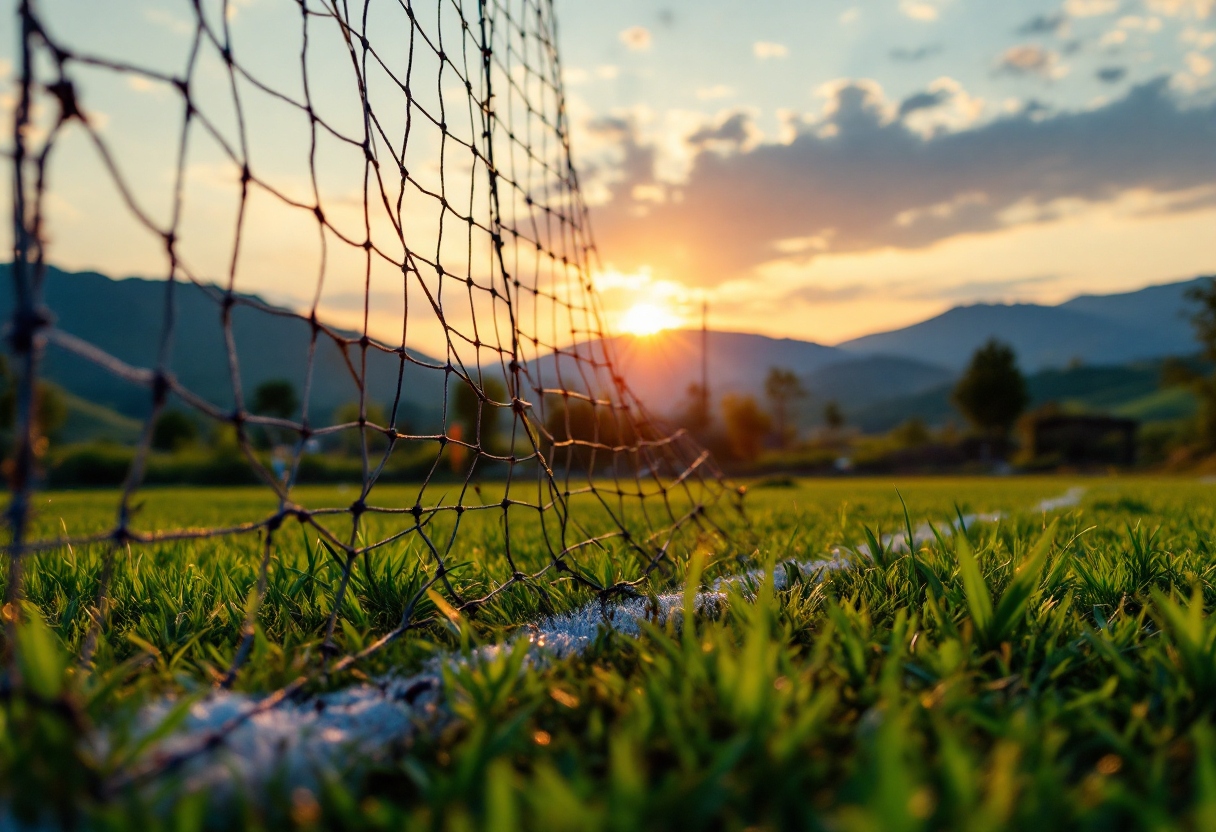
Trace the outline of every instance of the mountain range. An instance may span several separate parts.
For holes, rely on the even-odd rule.
[[[1120,294],[1079,296],[1056,306],[1028,304],[961,306],[909,327],[865,336],[835,346],[748,333],[709,331],[707,337],[710,390],[716,399],[729,392],[762,396],[766,373],[774,366],[794,371],[811,394],[799,421],[814,424],[826,401],[836,401],[854,422],[869,430],[883,430],[913,414],[935,423],[950,417],[949,389],[975,349],[992,336],[1012,344],[1031,380],[1036,401],[1044,395],[1069,398],[1068,385],[1082,385],[1092,407],[1104,406],[1093,385],[1143,397],[1155,390],[1155,361],[1163,356],[1193,354],[1197,349],[1187,318],[1187,291],[1210,278],[1197,278]],[[115,280],[93,272],[72,273],[49,268],[44,295],[60,329],[89,342],[133,366],[155,367],[165,295],[165,282],[135,278]],[[701,379],[701,331],[669,330],[650,336],[616,336],[608,346],[634,393],[656,413],[673,413],[686,398],[688,387]],[[233,406],[233,390],[217,297],[209,288],[178,283],[175,300],[178,315],[170,367],[185,386],[222,409]],[[302,391],[311,330],[307,322],[248,294],[266,310],[239,303],[231,312],[241,386],[246,395],[265,379],[288,378]],[[70,393],[71,427],[97,426],[102,436],[129,436],[137,420],[148,413],[150,394],[53,345],[46,354],[45,375]],[[338,407],[358,397],[359,346],[340,347],[324,336],[318,340],[309,415],[315,425],[327,424]],[[427,424],[438,420],[445,374],[407,362],[402,374],[401,395],[407,423]],[[385,405],[395,397],[400,361],[396,356],[370,349],[365,374],[369,399]],[[551,383],[558,367],[567,379],[578,377],[573,359],[548,356],[528,362],[536,377]],[[1174,414],[1183,406],[1171,399],[1155,411],[1152,403],[1145,404],[1145,418]],[[11,316],[12,296],[0,292],[0,320]],[[417,361],[440,363],[411,350]],[[0,264],[0,279],[7,278],[9,266]]]
[[[132,366],[150,368],[157,366],[165,300],[166,282],[136,278],[117,280],[92,272],[72,273],[49,267],[44,284],[44,302],[54,316],[56,328],[84,340]],[[186,388],[222,409],[232,408],[235,399],[222,322],[222,305],[208,290],[187,282],[174,287],[175,325],[169,368]],[[247,398],[264,380],[287,379],[303,392],[312,327],[305,321],[250,295],[240,296],[268,307],[271,312],[238,303],[232,309],[232,326],[242,391]],[[150,390],[126,381],[53,344],[46,351],[43,373],[73,396],[129,418],[144,418],[151,408]],[[318,337],[310,398],[310,418],[315,426],[328,424],[337,408],[358,398],[357,369],[361,366],[358,346],[348,346],[344,353],[330,337]],[[402,398],[408,410],[406,421],[434,421],[442,400],[444,373],[406,362],[402,382]],[[384,405],[394,398],[401,361],[394,355],[369,349],[365,377],[370,400]],[[0,291],[0,319],[8,320],[12,313],[12,294]],[[0,281],[7,281],[11,265],[0,265]],[[411,352],[419,360],[435,364],[437,360]],[[358,338],[358,333],[342,332],[345,337]]]
[[[1134,364],[1135,390],[1143,391],[1145,367],[1164,356],[1193,354],[1198,350],[1190,324],[1188,292],[1211,278],[1201,277],[1120,294],[1079,296],[1056,306],[1029,304],[979,304],[956,307],[928,320],[897,330],[873,334],[831,346],[793,339],[777,339],[755,334],[710,331],[706,334],[710,388],[715,397],[731,392],[763,397],[764,379],[770,367],[794,370],[815,400],[802,409],[804,423],[815,423],[826,401],[836,401],[847,414],[874,429],[889,427],[901,411],[938,421],[952,414],[948,389],[979,346],[993,336],[1013,346],[1023,370],[1033,377],[1080,366],[1114,367]],[[701,379],[701,333],[696,330],[671,330],[648,336],[618,336],[611,344],[633,391],[655,411],[672,413],[684,397],[688,385]],[[917,402],[917,396],[929,396],[932,407]],[[1066,378],[1081,384],[1081,374],[1072,373]],[[1115,383],[1114,379],[1099,373],[1104,382]],[[1057,390],[1054,381],[1042,389]]]
[[[1013,346],[1024,370],[1035,371],[1071,363],[1114,364],[1194,352],[1197,348],[1188,319],[1187,291],[1212,278],[1199,277],[1188,281],[1152,286],[1133,292],[1108,295],[1083,295],[1056,306],[1029,304],[983,304],[955,307],[940,315],[902,329],[868,335],[839,344],[840,349],[857,354],[894,354],[961,371],[977,346],[993,336]]]

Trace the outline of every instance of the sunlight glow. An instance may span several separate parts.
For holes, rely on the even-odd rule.
[[[652,303],[638,303],[628,310],[621,319],[619,329],[624,332],[637,336],[647,336],[681,325],[680,319],[667,309]]]

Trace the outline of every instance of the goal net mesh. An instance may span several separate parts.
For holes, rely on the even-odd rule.
[[[6,471],[11,484],[8,602],[16,601],[33,552],[102,546],[110,559],[134,546],[240,535],[259,541],[259,585],[253,591],[244,639],[222,683],[230,685],[246,659],[276,547],[297,545],[296,523],[321,542],[342,575],[324,629],[318,666],[341,669],[430,620],[443,605],[471,613],[510,593],[563,579],[596,595],[630,591],[714,526],[713,508],[734,494],[696,441],[650,417],[618,372],[595,285],[599,262],[572,157],[551,0],[188,0],[143,14],[128,30],[116,3],[110,25],[90,27],[66,0],[22,0],[14,55],[12,312],[8,341],[16,393],[15,445]],[[44,483],[46,440],[38,434],[38,381],[51,355],[119,384],[138,387],[147,406],[136,454],[102,527],[78,532],[41,519],[33,491]],[[233,525],[176,527],[140,521],[157,419],[174,408],[224,430],[274,506],[261,516]],[[154,348],[139,360],[62,325],[47,299],[48,272],[66,256],[114,273],[136,262],[160,282],[157,314],[133,323],[118,323],[124,309],[93,309],[103,320],[153,333]],[[417,561],[416,579],[396,625],[357,655],[340,655],[341,610],[359,570],[375,570],[378,555],[409,548]],[[298,332],[299,353],[282,357],[280,375],[296,384],[297,400],[280,413],[257,403],[246,367],[266,347],[248,333]],[[359,480],[333,505],[335,489],[309,489],[309,459],[342,447]],[[472,516],[494,515],[493,572],[458,567],[476,556],[462,532]],[[181,369],[204,353],[222,356],[223,396],[192,386]],[[109,195],[111,208],[73,211],[71,193]],[[351,391],[345,409],[320,395],[338,375]],[[106,611],[104,584],[83,650],[88,653]],[[199,339],[200,321],[211,319],[222,336],[213,342]],[[136,26],[157,25],[157,37],[135,37]],[[311,300],[272,303],[273,293]]]

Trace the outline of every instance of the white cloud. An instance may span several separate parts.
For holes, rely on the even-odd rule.
[[[1216,6],[1216,0],[1146,0],[1146,6],[1153,12],[1173,17],[1188,17],[1198,19],[1205,19],[1209,17]]]
[[[138,75],[130,75],[127,79],[128,86],[132,89],[138,92],[150,92],[156,89],[156,85],[146,77]]]
[[[906,16],[915,20],[926,21],[933,21],[938,18],[940,13],[937,4],[929,2],[918,2],[918,0],[901,0],[900,9]]]
[[[1075,18],[1098,16],[1114,13],[1118,8],[1118,0],[1066,0],[1064,7],[1065,14]]]
[[[563,80],[566,86],[574,86],[585,83],[589,80],[590,75],[587,71],[581,68],[573,67],[564,67],[562,71]]]
[[[1206,76],[1212,72],[1213,66],[1213,61],[1207,57],[1197,52],[1192,52],[1186,55],[1185,60],[1188,71],[1192,74],[1198,77]]]
[[[1188,26],[1179,36],[1180,42],[1191,45],[1198,50],[1205,50],[1216,44],[1216,31],[1206,31],[1198,29],[1192,26]]]
[[[651,47],[652,41],[652,37],[650,31],[642,26],[634,26],[620,32],[619,38],[624,45],[631,50],[636,51],[642,51],[647,50]]]
[[[756,57],[762,60],[772,58],[783,58],[788,56],[788,48],[784,45],[778,43],[759,41],[754,43],[753,47],[753,51]]]
[[[901,117],[909,129],[928,137],[942,130],[953,131],[962,130],[973,126],[983,114],[986,106],[984,99],[967,93],[960,82],[948,76],[943,76],[930,83],[925,93],[905,100],[901,106]],[[908,107],[920,96],[928,106]]]
[[[735,93],[735,88],[722,84],[700,88],[695,93],[696,97],[701,100],[711,100],[732,97]]]
[[[613,80],[619,77],[620,72],[619,67],[612,65],[602,65],[596,68],[595,73],[596,77],[602,80]]]
[[[1129,15],[1119,19],[1116,25],[1121,29],[1134,30],[1142,30],[1148,32],[1158,32],[1162,27],[1162,22],[1160,18],[1151,16],[1146,18],[1133,15]]]
[[[1108,32],[1103,35],[1099,42],[1103,46],[1116,46],[1125,43],[1128,38],[1127,31],[1116,29]]]
[[[849,25],[858,21],[861,15],[861,9],[855,6],[842,11],[838,18],[839,22],[843,25]]]

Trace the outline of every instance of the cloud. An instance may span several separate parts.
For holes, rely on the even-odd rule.
[[[901,296],[910,299],[958,301],[972,302],[999,301],[1035,294],[1031,290],[1036,290],[1060,280],[1060,275],[1049,274],[982,281],[969,281],[945,286],[925,288],[920,281],[913,282]]]
[[[1053,51],[1034,44],[1012,46],[999,57],[997,64],[998,73],[1020,76],[1036,76],[1046,79],[1058,79],[1067,73],[1067,67],[1061,65],[1059,54]]]
[[[1146,6],[1152,12],[1172,17],[1183,17],[1197,19],[1207,19],[1216,7],[1216,0],[1146,0]]]
[[[892,49],[889,54],[890,59],[897,62],[912,63],[919,62],[935,56],[939,54],[943,51],[943,47],[939,44],[931,44],[912,49],[898,48]]]
[[[1127,73],[1126,67],[1118,66],[1109,66],[1099,68],[1096,73],[1096,77],[1104,83],[1112,84],[1120,82],[1126,77]]]
[[[1061,12],[1047,15],[1040,14],[1030,19],[1016,30],[1017,34],[1025,36],[1044,35],[1053,35],[1062,36],[1067,32],[1069,25],[1069,17]]]
[[[694,147],[714,146],[719,149],[739,149],[760,135],[752,123],[750,115],[742,110],[730,114],[717,125],[707,125],[688,136],[687,143]]]
[[[1199,77],[1205,76],[1211,73],[1213,68],[1213,61],[1207,57],[1197,52],[1187,53],[1185,60],[1188,71],[1193,75]]]
[[[711,100],[731,97],[735,95],[735,89],[727,85],[721,84],[700,88],[695,93],[696,97],[701,100]]]
[[[759,41],[753,44],[753,49],[754,55],[758,58],[762,60],[773,58],[783,58],[788,56],[788,48],[782,44],[770,42]]]
[[[808,260],[823,253],[922,248],[958,235],[990,232],[1020,224],[1050,222],[1086,204],[1110,203],[1126,193],[1171,194],[1198,193],[1199,202],[1188,206],[1163,199],[1158,211],[1189,210],[1214,202],[1216,175],[1211,148],[1216,145],[1216,103],[1188,106],[1174,97],[1165,78],[1131,88],[1121,99],[1083,111],[1053,113],[1030,107],[968,129],[919,132],[910,121],[955,106],[951,101],[900,113],[873,82],[843,82],[832,87],[823,115],[795,121],[796,132],[787,143],[756,142],[748,115],[737,112],[696,134],[691,170],[684,181],[667,183],[673,198],[640,206],[628,197],[636,184],[654,184],[654,149],[640,145],[628,120],[606,125],[621,142],[623,159],[611,201],[593,210],[602,252],[620,269],[651,265],[657,277],[706,286],[741,278],[763,263],[793,257]]]
[[[898,110],[898,116],[902,118],[919,110],[935,108],[946,102],[950,96],[948,90],[941,89],[933,91],[925,91],[911,95],[902,101]]]
[[[1118,0],[1066,0],[1063,9],[1068,16],[1075,18],[1080,18],[1107,15],[1117,11],[1119,7]]]
[[[900,0],[900,10],[905,16],[910,17],[915,21],[931,22],[941,16],[941,6],[945,5],[944,0]]]
[[[652,37],[650,31],[642,26],[634,26],[620,32],[619,37],[620,41],[629,49],[633,51],[642,51],[647,50],[651,47],[652,41]]]
[[[1197,49],[1202,50],[1209,48],[1216,44],[1216,31],[1204,31],[1198,28],[1191,26],[1187,26],[1179,36],[1179,41],[1190,45]]]
[[[861,16],[861,8],[854,6],[841,12],[838,18],[839,23],[843,25],[850,25],[858,21]]]

